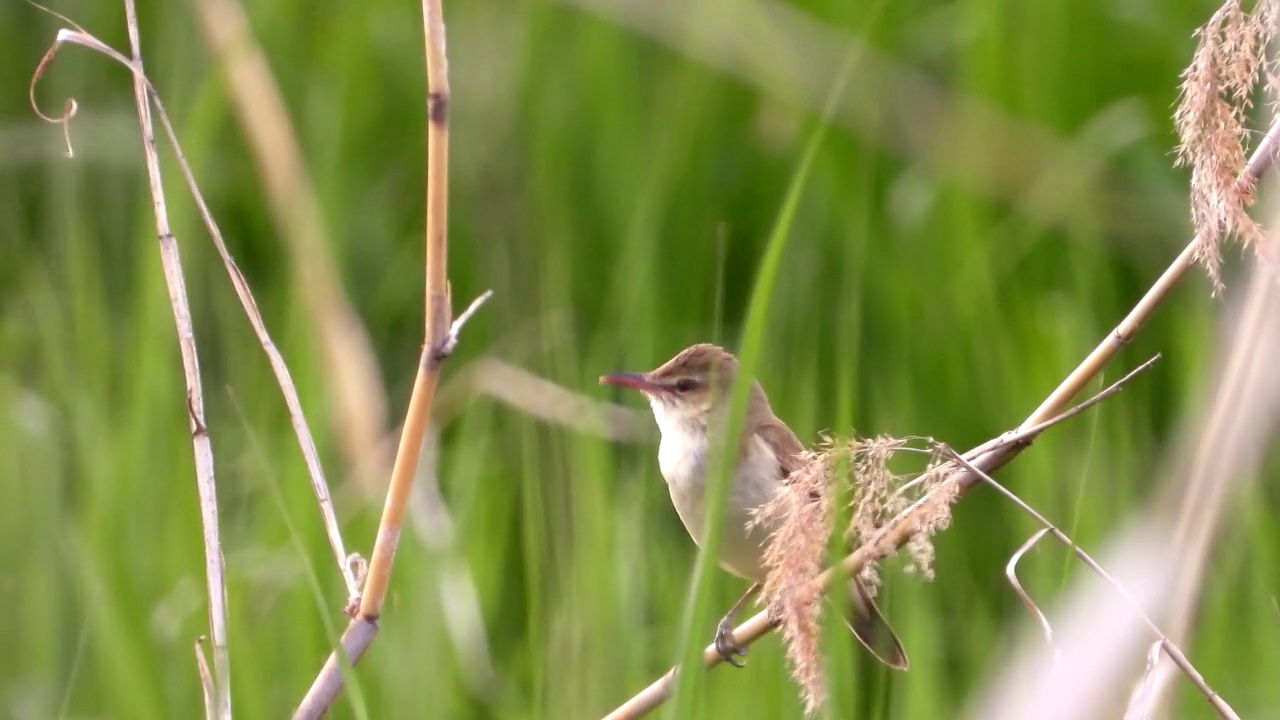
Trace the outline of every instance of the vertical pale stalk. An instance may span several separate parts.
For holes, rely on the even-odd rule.
[[[460,316],[457,324],[451,324],[450,294],[447,277],[447,190],[449,89],[445,48],[445,30],[440,0],[425,0],[423,5],[428,91],[426,222],[426,340],[410,400],[362,596],[355,617],[342,637],[341,648],[330,656],[293,718],[318,718],[328,710],[343,687],[342,665],[357,663],[375,637],[407,509],[424,436],[437,386],[442,362],[452,350],[461,326],[487,294]]]
[[[177,331],[187,388],[186,411],[192,438],[205,548],[206,574],[213,655],[213,674],[214,696],[209,711],[210,717],[231,718],[231,706],[225,566],[221,550],[213,453],[206,425],[197,351],[178,246],[169,224],[151,113],[150,92],[144,73],[135,3],[131,0],[125,0],[128,35],[131,49],[135,98],[144,147],[144,153],[165,279]]]
[[[376,619],[382,608],[419,458],[421,441],[425,434],[450,331],[451,309],[447,276],[447,197],[449,89],[445,51],[445,31],[440,0],[427,0],[423,3],[428,89],[427,115],[428,119],[426,214],[426,344],[413,389],[403,433],[393,469],[384,512],[373,551],[359,611],[361,617]]]

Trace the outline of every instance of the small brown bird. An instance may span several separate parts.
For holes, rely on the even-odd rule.
[[[726,423],[730,401],[729,396],[738,368],[737,358],[722,348],[708,343],[689,347],[658,368],[648,373],[624,373],[601,376],[600,383],[636,389],[648,398],[661,433],[659,464],[677,513],[694,541],[701,546],[704,536],[706,473],[708,460],[719,439],[715,435]],[[746,655],[746,648],[732,639],[735,616],[758,590],[765,576],[763,561],[765,545],[774,528],[767,523],[749,528],[753,510],[769,501],[790,474],[800,469],[803,446],[791,429],[775,416],[761,385],[753,380],[743,430],[743,439],[725,508],[720,565],[729,572],[753,581],[752,587],[719,623],[714,644],[724,660],[741,667],[735,656]],[[876,658],[892,668],[907,669],[908,661],[904,650],[862,583],[852,580],[848,623],[855,636]]]

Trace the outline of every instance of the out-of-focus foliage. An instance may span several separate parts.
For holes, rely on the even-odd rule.
[[[930,435],[964,447],[1016,425],[1120,318],[1187,240],[1185,173],[1171,170],[1171,115],[1179,74],[1213,5],[1089,0],[745,3],[536,0],[447,4],[452,101],[450,272],[456,305],[491,286],[497,295],[470,325],[445,381],[477,357],[491,354],[600,400],[599,373],[652,367],[694,341],[736,342],[761,251],[840,61],[855,52],[854,71],[799,205],[771,312],[760,376],[778,413],[811,443],[820,431]],[[39,122],[25,100],[30,74],[61,24],[26,4],[0,9],[0,488],[0,713],[7,717],[193,717],[202,705],[191,642],[207,631],[201,539],[181,369],[160,268],[128,73],[86,50],[65,49],[36,91],[44,109],[76,97],[75,159],[65,159],[59,129]],[[434,548],[405,533],[380,636],[356,675],[369,717],[591,718],[619,703],[676,660],[694,552],[668,502],[652,445],[618,447],[480,398],[443,430],[438,472],[455,528],[453,544]],[[317,189],[344,286],[379,354],[394,425],[403,409],[422,338],[424,96],[420,10],[416,3],[249,2],[249,18],[284,95]],[[234,705],[239,717],[281,717],[300,699],[328,650],[344,599],[281,399],[166,151],[171,210],[183,254],[209,403],[230,582]],[[381,507],[378,493],[344,474],[329,415],[331,395],[290,252],[270,218],[263,185],[192,7],[185,3],[142,2],[140,12],[146,60],[211,204],[295,375],[333,482],[348,544],[367,553]],[[947,718],[998,668],[1014,637],[1034,625],[1003,579],[1003,563],[1034,528],[1016,509],[981,491],[957,507],[952,528],[938,537],[935,583],[889,570],[884,605],[913,658],[907,675],[872,668],[848,638],[832,633],[832,717]],[[1154,496],[1179,421],[1202,385],[1219,305],[1195,276],[1119,360],[1129,368],[1159,350],[1168,359],[1113,400],[1045,436],[1001,477],[1091,547]],[[1271,482],[1256,483],[1222,537],[1187,654],[1245,716],[1280,706],[1275,505]],[[800,717],[776,638],[754,648],[748,670],[712,672],[700,700],[702,717]],[[458,650],[448,620],[461,569],[473,575],[488,648]],[[73,0],[54,7],[120,49],[126,46],[122,6]],[[1062,551],[1043,549],[1023,562],[1023,583],[1050,607],[1068,578]],[[1203,717],[1203,700],[1181,687],[1177,717]],[[715,581],[716,605],[727,607],[742,587],[727,576]],[[348,692],[333,716],[352,716]]]

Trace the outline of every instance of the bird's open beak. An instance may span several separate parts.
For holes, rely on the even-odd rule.
[[[667,388],[651,381],[642,373],[617,373],[599,377],[600,384],[617,386],[635,389],[645,393],[654,394],[667,392]]]

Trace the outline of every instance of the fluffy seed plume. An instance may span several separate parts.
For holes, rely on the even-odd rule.
[[[1266,59],[1267,44],[1275,37],[1280,4],[1277,0],[1259,0],[1251,13],[1243,11],[1240,0],[1227,0],[1196,33],[1198,44],[1190,64],[1183,74],[1180,96],[1173,120],[1181,141],[1176,152],[1176,164],[1191,167],[1190,200],[1192,222],[1198,239],[1194,259],[1205,267],[1217,293],[1221,288],[1221,243],[1228,237],[1237,237],[1245,246],[1261,252],[1264,247],[1265,231],[1246,213],[1255,196],[1253,182],[1237,180],[1247,161],[1248,130],[1247,123],[1256,86],[1263,75],[1274,107],[1280,85],[1276,62]]]
[[[853,543],[860,545],[871,541],[881,527],[927,496],[927,505],[920,508],[921,530],[906,544],[910,562],[903,568],[908,573],[918,573],[926,580],[933,580],[932,562],[934,555],[932,537],[950,524],[950,510],[955,497],[955,492],[936,492],[945,478],[942,456],[936,451],[937,443],[927,438],[896,438],[883,436],[861,441],[852,450],[855,473],[851,503],[853,514],[846,533]],[[913,453],[928,453],[929,461],[924,470],[913,476],[904,476],[892,471],[889,464],[894,455],[903,451]],[[862,579],[873,587],[879,584],[875,565],[869,562],[862,574]],[[893,548],[882,548],[886,555]]]
[[[775,517],[781,519],[766,548],[764,560],[767,570],[762,596],[772,615],[778,622],[794,678],[800,688],[806,710],[810,715],[823,705],[826,695],[820,641],[819,619],[823,595],[815,581],[824,568],[825,552],[833,524],[831,495],[832,453],[824,451],[806,451],[802,469],[791,476],[782,490],[776,493],[770,502],[756,510],[756,522]]]
[[[928,507],[922,507],[923,529],[907,544],[911,562],[906,568],[932,580],[932,535],[948,526],[954,493],[935,492],[944,477],[939,457],[932,453],[925,471],[913,476],[897,474],[890,469],[890,460],[901,451],[930,454],[920,446],[933,447],[934,443],[921,438],[879,438],[850,441],[824,440],[816,450],[805,453],[803,466],[769,502],[757,510],[754,522],[777,524],[763,558],[768,572],[761,595],[778,623],[794,678],[800,688],[806,711],[812,714],[822,707],[826,693],[819,621],[823,598],[816,580],[824,570],[827,549],[834,529],[834,501],[837,482],[847,482],[852,511],[844,536],[857,546],[873,540],[879,528],[928,494]],[[880,583],[876,563],[868,563],[860,576],[868,589],[874,590]]]

